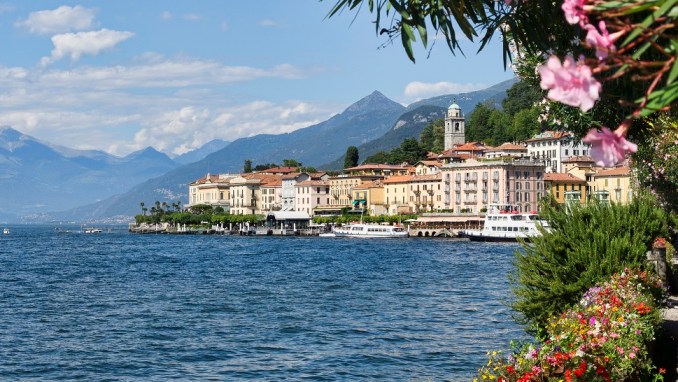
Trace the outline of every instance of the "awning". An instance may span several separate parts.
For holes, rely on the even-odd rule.
[[[472,216],[427,216],[425,217],[418,217],[414,222],[421,223],[456,223],[475,222],[484,220],[484,217]]]

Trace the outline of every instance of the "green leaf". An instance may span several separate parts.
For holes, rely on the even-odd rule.
[[[402,44],[405,50],[408,57],[413,63],[416,62],[413,53],[411,41],[414,39],[414,35],[410,26],[404,23],[401,23],[401,36]]]
[[[676,60],[673,65],[668,77],[667,84],[667,85],[671,85],[673,82],[678,76],[678,60]],[[673,39],[675,40],[671,40],[671,43],[674,57],[675,57],[677,52],[678,52],[678,40]]]
[[[663,5],[650,15],[645,18],[642,23],[631,32],[620,46],[625,46],[639,36],[641,32],[649,27],[653,22],[661,17],[666,13],[671,11],[674,6],[678,3],[678,0],[667,0]]]
[[[650,94],[648,98],[649,102],[645,106],[641,112],[641,118],[652,114],[660,109],[670,105],[678,99],[678,81],[662,89],[654,91]],[[642,99],[636,101],[641,103]]]

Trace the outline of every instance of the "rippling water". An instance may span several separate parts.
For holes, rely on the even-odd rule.
[[[311,380],[315,381],[356,380],[469,380],[484,362],[487,350],[507,348],[510,339],[522,337],[522,331],[511,319],[511,311],[500,303],[510,294],[507,278],[515,245],[474,243],[441,239],[362,239],[275,237],[132,235],[122,230],[99,234],[58,234],[50,227],[12,227],[12,234],[0,236],[0,379],[66,380]]]

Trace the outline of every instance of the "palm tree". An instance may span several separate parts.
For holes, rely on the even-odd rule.
[[[143,202],[141,202],[140,205],[141,208],[144,216],[145,216],[147,209],[145,207],[145,203]]]

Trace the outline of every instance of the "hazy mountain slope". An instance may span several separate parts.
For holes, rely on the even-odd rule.
[[[119,215],[134,215],[140,212],[139,203],[153,204],[156,200],[176,202],[180,198],[185,203],[187,199],[188,184],[208,173],[241,173],[246,158],[252,160],[253,164],[273,163],[281,163],[283,159],[294,159],[306,165],[316,166],[344,153],[348,146],[361,144],[379,137],[389,130],[405,108],[401,105],[387,98],[378,92],[374,92],[347,108],[343,113],[334,116],[324,122],[286,134],[274,135],[260,135],[236,140],[221,150],[211,154],[199,161],[179,167],[161,176],[149,179],[126,192],[94,204],[70,210],[57,216],[64,219],[91,219]]]
[[[444,108],[436,106],[424,105],[403,114],[396,122],[393,128],[381,137],[358,146],[359,158],[360,163],[366,158],[380,151],[387,151],[400,145],[402,141],[408,138],[418,138],[424,128],[436,119],[444,118],[447,108]],[[321,167],[324,169],[342,169],[344,161],[344,155],[332,162],[326,164]]]
[[[30,215],[66,209],[89,202],[94,202],[125,191],[136,184],[151,177],[157,176],[177,166],[169,157],[150,148],[141,151],[124,158],[115,157],[102,152],[92,151],[80,151],[50,145],[8,127],[0,127],[0,197],[4,201],[0,206],[0,214],[13,215]]]
[[[174,158],[174,161],[178,163],[183,165],[191,163],[196,162],[204,158],[208,155],[212,153],[220,150],[227,146],[231,142],[218,139],[216,139],[207,143],[199,148],[178,156]]]

